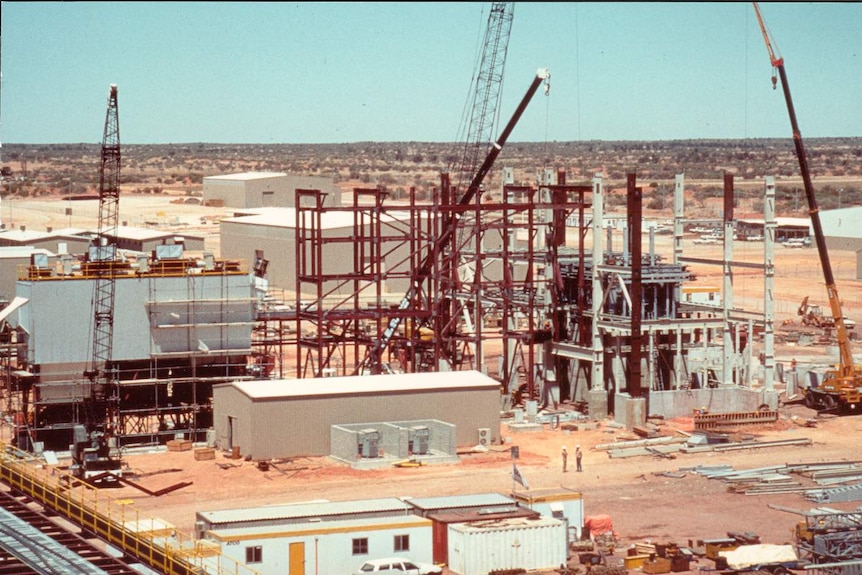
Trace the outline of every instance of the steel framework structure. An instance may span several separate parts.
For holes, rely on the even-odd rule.
[[[411,189],[409,203],[390,207],[385,202],[387,194],[383,189],[354,189],[351,205],[324,208],[324,194],[318,190],[296,190],[296,313],[297,377],[319,377],[323,375],[352,373],[362,360],[365,351],[387,333],[387,342],[395,347],[420,349],[418,322],[429,320],[432,300],[436,295],[426,288],[412,300],[402,300],[402,305],[395,306],[384,288],[387,283],[411,283],[414,270],[422,268],[421,257],[427,252],[439,232],[439,219],[429,216],[436,211],[433,204],[417,204],[415,190]],[[374,373],[386,372],[393,357],[391,347],[388,355],[376,355],[376,361],[365,368]],[[348,264],[336,256],[347,248],[353,256]],[[334,218],[347,224],[332,228],[327,222]],[[416,307],[407,306],[404,301],[419,302]],[[400,332],[391,326],[397,320]],[[401,362],[407,361],[402,352]]]
[[[453,369],[487,369],[484,348],[499,341],[504,356],[496,370],[507,391],[525,385],[532,394],[540,380],[547,377],[549,355],[542,351],[556,334],[563,335],[552,312],[561,285],[556,253],[565,243],[565,223],[574,214],[583,219],[590,187],[552,184],[532,186],[505,185],[502,201],[477,193],[468,205],[451,202],[451,196],[434,191],[430,202],[419,202],[413,189],[407,203],[389,202],[383,189],[356,189],[350,206],[325,207],[321,191],[297,190],[296,215],[296,377],[318,377],[330,374],[348,375],[368,357],[367,349],[386,337],[389,344],[377,363],[364,366],[368,373],[435,371]],[[436,243],[456,216],[463,216],[467,210],[477,224],[473,243],[463,248],[477,264],[473,285],[467,290],[450,276],[454,269],[442,262],[459,254],[456,234],[446,234],[446,245]],[[427,272],[422,292],[411,300],[395,299],[383,287],[414,283],[416,269]],[[347,243],[352,254],[351,269],[346,269],[335,253]],[[327,224],[327,219],[351,223],[336,229]],[[445,190],[449,179],[443,173],[440,187]],[[462,314],[450,313],[453,301]],[[551,178],[565,180],[563,172]],[[435,249],[441,255],[428,260]]]

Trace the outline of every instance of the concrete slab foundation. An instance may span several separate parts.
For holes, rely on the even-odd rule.
[[[544,430],[544,426],[539,423],[535,423],[524,422],[520,423],[512,423],[507,425],[507,430],[514,433],[538,432]]]
[[[399,462],[406,461],[404,458],[385,456],[352,460],[346,460],[335,455],[330,454],[330,458],[348,465],[353,469],[362,470],[388,468]],[[422,465],[447,464],[460,463],[460,458],[455,455],[444,453],[431,453],[426,455],[413,457],[409,459]]]
[[[654,391],[649,393],[649,406],[650,415],[659,415],[666,418],[691,417],[695,410],[704,410],[709,413],[749,412],[758,410],[764,403],[771,409],[777,409],[778,400],[776,392],[754,391],[748,388],[736,387],[720,387],[716,388],[696,389],[669,391]]]

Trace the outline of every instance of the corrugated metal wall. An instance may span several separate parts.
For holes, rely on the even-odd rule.
[[[117,278],[112,358],[117,361],[148,360],[154,353],[173,352],[198,352],[202,340],[209,349],[246,349],[250,347],[253,315],[251,283],[246,274],[226,275],[215,274],[171,277],[154,276],[135,278]],[[27,348],[28,362],[44,367],[43,372],[52,364],[69,364],[89,361],[88,347],[91,341],[93,280],[84,279],[18,282],[18,294],[30,299],[30,304],[20,311],[20,322],[31,336]],[[198,319],[199,325],[182,327],[164,327],[173,324],[177,326]]]

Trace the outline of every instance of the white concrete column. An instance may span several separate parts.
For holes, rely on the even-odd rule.
[[[764,248],[765,252],[764,299],[764,389],[769,392],[774,392],[775,366],[774,335],[775,306],[775,247],[774,243],[777,224],[775,213],[775,178],[770,176],[765,178],[764,217]]]
[[[733,272],[731,264],[733,260],[733,240],[734,222],[724,219],[723,258],[723,298],[723,329],[722,338],[723,342],[722,379],[723,384],[729,386],[735,384],[733,374],[736,363],[736,356],[733,343],[733,336],[731,328],[730,313],[734,306],[733,287]]]
[[[603,290],[599,268],[604,264],[603,219],[603,185],[601,176],[597,174],[592,180],[593,210],[592,233],[593,248],[592,307],[592,348],[593,352],[591,390],[604,390],[604,350],[598,325],[603,297]]]

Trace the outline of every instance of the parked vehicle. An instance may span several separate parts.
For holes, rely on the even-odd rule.
[[[797,312],[801,319],[803,325],[825,328],[835,328],[835,319],[830,315],[826,315],[819,304],[809,304],[809,296],[805,296]],[[846,330],[852,330],[856,327],[856,322],[848,317],[843,316],[844,324]]]
[[[805,243],[804,239],[800,238],[795,238],[793,239],[789,239],[781,243],[783,246],[789,248],[799,248],[808,247],[810,244]]]
[[[363,565],[352,574],[355,575],[366,575],[370,573],[375,573],[381,575],[384,573],[397,573],[403,575],[438,575],[442,573],[442,568],[437,565],[417,562],[405,558],[397,557],[391,557],[366,561]]]
[[[693,240],[693,244],[703,244],[714,245],[721,244],[724,239],[720,237],[715,235],[707,235]]]

